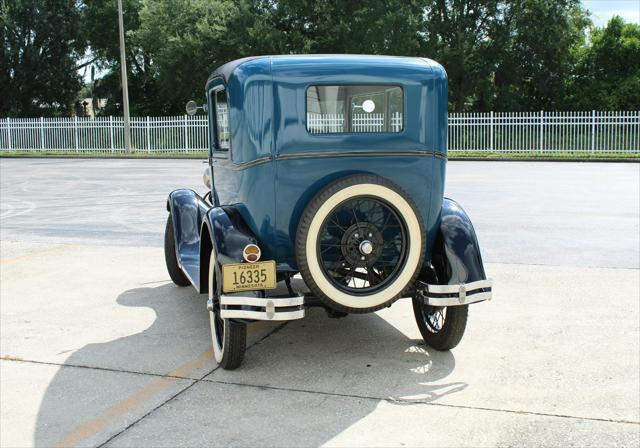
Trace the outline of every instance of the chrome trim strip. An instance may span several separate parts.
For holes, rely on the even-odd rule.
[[[276,312],[271,316],[266,312],[260,311],[238,310],[232,310],[222,309],[220,313],[220,318],[234,318],[243,319],[264,320],[279,321],[292,320],[304,318],[306,310],[302,309],[294,311],[280,312]]]
[[[434,154],[436,158],[446,161],[448,160],[448,156],[445,154],[437,152],[434,153]]]
[[[300,306],[304,304],[304,296],[277,298],[265,297],[267,298],[252,297],[238,296],[220,295],[220,305],[242,305],[266,307],[268,306],[268,302],[272,302],[275,307],[279,307]]]
[[[444,294],[458,294],[460,291],[461,284],[453,285],[435,285],[427,284],[427,293]],[[493,283],[491,279],[487,279],[485,280],[481,280],[469,283],[463,284],[467,294],[472,291],[477,290],[475,289],[491,288]]]
[[[432,150],[400,150],[398,151],[313,151],[301,153],[271,155],[262,157],[243,163],[235,163],[227,157],[214,158],[215,161],[219,161],[218,165],[224,168],[230,169],[235,171],[242,170],[273,161],[274,160],[290,160],[318,158],[355,157],[405,157],[409,156],[418,157],[438,157],[438,153]]]
[[[243,170],[251,167],[270,162],[273,160],[273,156],[269,155],[270,156],[265,156],[246,162],[240,163],[236,163],[229,159],[216,159],[224,162],[218,164],[218,166],[236,171]]]
[[[467,295],[463,298],[457,297],[434,297],[424,296],[424,304],[432,306],[452,306],[467,305],[473,303],[484,301],[492,300],[492,292],[482,292],[471,295]]]
[[[315,151],[287,154],[279,154],[274,158],[277,160],[289,160],[315,158],[352,157],[384,157],[407,156],[431,157],[435,154],[433,150],[421,150],[375,151],[371,150],[367,151],[361,151]]]

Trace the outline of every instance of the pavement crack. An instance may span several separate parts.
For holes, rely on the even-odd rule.
[[[193,382],[150,410],[139,418],[129,424],[97,446],[98,448],[102,448],[133,427],[146,418],[151,415],[164,406],[174,400],[195,385],[203,381],[208,381],[204,379],[213,373],[221,367],[217,364],[216,366],[196,379],[191,379]],[[278,326],[272,331],[268,333],[260,339],[249,346],[247,350],[259,344],[272,335],[284,328],[287,322],[285,322]],[[165,375],[164,377],[169,377]]]
[[[150,410],[139,418],[135,420],[131,423],[116,433],[112,435],[103,442],[98,445],[97,444],[97,448],[101,448],[105,446],[110,442],[128,430],[147,417],[165,405],[170,402],[189,389],[199,382],[198,380],[194,380],[191,384],[182,389],[155,407]],[[210,372],[212,372],[216,369],[214,369]]]
[[[58,363],[46,361],[33,360],[20,358],[13,356],[0,356],[0,360],[5,361],[29,363],[43,365],[84,369],[104,371],[118,373],[123,373],[146,376],[165,378],[188,380],[194,381],[198,379],[193,377],[147,372],[112,368],[97,366],[84,365],[78,364]]]
[[[387,397],[331,392],[264,385],[260,385],[218,380],[214,379],[203,379],[202,381],[206,382],[244,387],[249,387],[259,389],[265,389],[289,392],[305,393],[312,394],[337,397],[381,401],[396,405],[413,406],[425,405],[452,408],[473,410],[538,416],[592,421],[614,423],[640,425],[640,421],[636,421],[623,419],[612,419],[596,417],[577,416],[575,415],[550,413],[532,411],[496,408],[477,406],[447,404],[424,400],[405,400]]]

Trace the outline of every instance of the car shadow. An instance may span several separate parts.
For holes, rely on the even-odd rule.
[[[323,407],[304,410],[313,422],[313,412],[322,412],[323,430],[307,432],[303,444],[321,445],[374,411],[381,398],[397,404],[433,401],[466,388],[466,383],[442,383],[456,366],[452,352],[433,352],[419,340],[410,338],[379,314],[349,316],[343,319],[328,319],[323,309],[311,309],[305,319],[271,327],[276,331],[247,349],[244,366],[233,372],[218,370],[210,354],[209,320],[204,307],[204,299],[190,288],[178,288],[171,284],[131,289],[117,296],[118,314],[125,321],[131,321],[131,313],[141,307],[153,310],[155,318],[150,326],[141,332],[102,343],[88,344],[73,353],[65,362],[68,367],[61,367],[48,385],[39,408],[34,435],[34,446],[54,445],[82,427],[80,445],[95,445],[130,424],[136,415],[136,407],[127,407],[127,411],[115,416],[113,410],[152,381],[162,380],[161,375],[180,376],[198,379],[215,370],[201,385],[233,382],[234,387],[245,385],[308,391],[374,398],[361,401],[348,419],[338,418],[328,420]],[[157,396],[145,397],[146,402],[137,403],[140,417],[193,381],[184,380],[182,385],[177,383]],[[248,415],[242,426],[259,434],[268,416],[261,415],[260,424],[252,425]],[[183,410],[185,414],[215,412],[215,398],[207,402],[205,410],[193,409]],[[212,444],[222,439],[213,433],[232,429],[210,427]],[[149,438],[163,444],[163,434],[155,434]],[[239,389],[228,388],[214,393],[232,394]],[[234,398],[226,396],[226,406],[233,406]],[[184,406],[199,406],[187,400]],[[280,406],[287,407],[286,396]],[[257,393],[254,386],[249,393]]]

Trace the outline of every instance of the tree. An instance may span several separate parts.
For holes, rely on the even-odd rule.
[[[106,106],[100,113],[106,115],[119,115],[123,114],[118,21],[117,0],[84,0],[80,8],[82,12],[82,30],[90,48],[96,64],[102,74],[93,87],[92,94],[107,101]],[[123,0],[123,17],[125,32],[127,70],[131,115],[156,115],[164,112],[159,103],[160,96],[151,66],[151,60],[145,49],[141,47],[133,36],[135,32],[140,26],[140,11],[142,7],[142,0]]]
[[[503,48],[498,50],[495,77],[495,99],[492,106],[495,110],[512,111],[557,110],[567,106],[566,99],[569,93],[572,72],[577,62],[577,49],[584,45],[586,28],[590,23],[586,12],[581,6],[579,0],[519,0],[511,3],[505,10],[504,29],[506,37]]]
[[[576,70],[575,79],[570,97],[570,108],[581,110],[640,110],[640,26],[635,24],[627,23],[619,16],[615,16],[608,23],[606,27],[594,30],[591,37],[591,45],[582,48],[579,55],[580,60]]]
[[[273,50],[279,53],[351,53],[405,55],[416,55],[420,53],[420,29],[422,22],[422,10],[418,1],[410,0],[283,0],[277,1],[264,0],[252,2],[255,13],[260,19],[250,30],[260,28],[260,36],[266,36]]]
[[[85,43],[80,32],[80,15],[74,0],[0,0],[0,16],[3,46],[0,55],[0,116],[22,116],[65,115],[71,113],[76,95],[81,86],[81,80],[77,73],[79,60],[84,53]]]
[[[486,109],[489,98],[490,83],[501,36],[500,31],[502,24],[502,2],[495,0],[431,0],[424,5],[424,40],[422,46],[425,54],[443,64],[448,73],[450,94],[450,109],[457,111],[479,108]]]
[[[139,28],[131,34],[132,40],[138,44],[150,58],[149,68],[156,83],[159,94],[153,103],[157,113],[172,113],[183,112],[186,101],[193,98],[202,98],[206,77],[217,67],[228,61],[242,56],[236,46],[238,36],[229,30],[229,24],[236,16],[239,11],[232,0],[146,0],[143,4],[140,14],[141,23]]]

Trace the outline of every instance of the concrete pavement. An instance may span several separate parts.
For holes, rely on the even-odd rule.
[[[190,288],[176,288],[168,279],[159,240],[162,234],[163,198],[172,182],[198,187],[201,165],[193,161],[87,161],[1,161],[0,242],[0,446],[62,445],[159,446],[238,445],[277,446],[637,446],[640,441],[640,272],[637,265],[640,192],[639,164],[449,163],[449,193],[465,206],[475,223],[495,287],[494,301],[471,306],[468,329],[460,346],[450,352],[436,352],[422,344],[407,300],[378,313],[333,320],[315,308],[306,319],[285,325],[257,324],[251,327],[250,344],[242,369],[231,373],[217,369],[211,356],[208,322],[203,299]],[[502,185],[509,183],[522,194],[534,184],[526,202],[503,196]],[[125,170],[145,171],[143,181],[130,179]],[[27,175],[31,167],[42,180],[40,189]],[[96,199],[83,205],[83,196]]]

